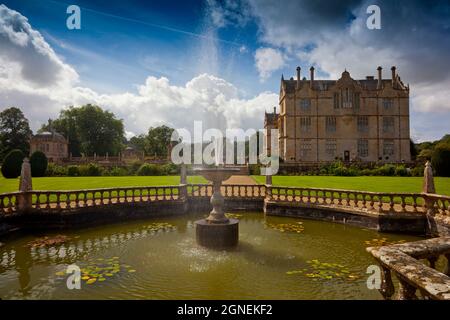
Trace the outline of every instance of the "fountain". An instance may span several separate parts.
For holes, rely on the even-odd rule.
[[[196,237],[197,243],[205,247],[215,248],[232,247],[238,245],[239,233],[238,225],[239,221],[236,219],[230,219],[226,217],[223,210],[224,202],[224,198],[221,192],[222,183],[240,170],[238,168],[226,167],[220,164],[219,153],[216,151],[216,166],[211,168],[196,168],[193,170],[203,176],[204,178],[213,183],[213,193],[210,201],[213,207],[213,208],[209,215],[206,219],[202,219],[195,222],[196,226]],[[220,150],[218,145],[216,142],[216,150]]]

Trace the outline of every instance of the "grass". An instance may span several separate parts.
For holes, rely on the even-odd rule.
[[[33,178],[33,190],[68,190],[91,189],[103,188],[122,187],[172,185],[178,185],[180,180],[179,176],[122,176],[118,177],[51,177]],[[0,193],[12,192],[18,190],[19,183],[19,179],[6,179],[0,176]],[[205,179],[200,176],[188,176],[188,183],[208,183]]]
[[[370,176],[345,177],[331,176],[273,176],[272,181],[274,185],[285,186],[292,186],[316,188],[320,188],[343,189],[365,191],[382,192],[392,192],[421,193],[423,177],[392,177]],[[437,194],[450,195],[450,178],[437,177],[434,179]],[[252,176],[256,181],[261,184],[265,182],[265,177],[261,176]]]

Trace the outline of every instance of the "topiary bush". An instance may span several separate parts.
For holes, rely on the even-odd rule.
[[[34,151],[30,158],[31,171],[32,177],[41,177],[45,176],[48,164],[48,160],[46,156],[43,152],[39,151]]]
[[[1,168],[2,175],[6,178],[10,179],[19,177],[21,173],[21,169],[23,161],[25,157],[24,153],[20,150],[18,149],[14,149],[9,152],[5,157]]]

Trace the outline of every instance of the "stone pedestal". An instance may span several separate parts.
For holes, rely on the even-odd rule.
[[[199,220],[195,222],[196,226],[196,238],[198,244],[206,247],[215,248],[233,247],[237,245],[239,236],[238,227],[239,220],[235,219],[228,219],[223,212],[224,198],[220,190],[223,181],[227,180],[232,174],[237,172],[240,169],[232,168],[217,167],[215,168],[196,169],[205,178],[213,183],[213,193],[210,201],[213,207],[213,208],[209,216],[205,219]]]
[[[32,183],[31,168],[30,163],[28,158],[24,158],[21,169],[21,174],[19,182],[19,189],[20,193],[17,196],[17,206],[19,211],[24,212],[32,208],[32,194],[29,192],[32,191]]]
[[[196,227],[196,239],[198,244],[202,246],[213,248],[227,248],[236,246],[238,244],[239,236],[239,221],[236,219],[229,219],[229,221],[225,223],[213,223],[209,222],[205,219],[195,221]]]

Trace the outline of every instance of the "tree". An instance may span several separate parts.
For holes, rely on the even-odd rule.
[[[145,146],[145,150],[146,154],[154,156],[162,157],[166,157],[168,153],[169,147],[171,143],[171,136],[174,129],[164,125],[157,127],[151,127],[148,132]]]
[[[122,119],[117,119],[113,113],[106,111],[95,105],[88,104],[81,107],[72,107],[62,111],[57,119],[51,120],[40,129],[49,131],[54,130],[64,135],[69,141],[69,150],[74,156],[78,156],[82,153],[89,155],[97,154],[98,155],[117,155],[122,148],[124,139],[124,128]]]
[[[24,154],[28,154],[30,146],[29,141],[32,132],[29,126],[29,123],[20,109],[15,107],[6,109],[0,113],[0,160],[4,159],[5,155],[13,149],[20,149]]]
[[[418,155],[418,151],[416,145],[412,139],[410,139],[410,151],[411,159],[414,160],[416,159]]]
[[[21,173],[21,169],[23,161],[25,157],[24,153],[21,150],[17,149],[13,149],[5,156],[1,169],[1,171],[4,177],[9,179],[12,178],[17,178]]]
[[[137,136],[132,136],[134,137],[130,138],[129,143],[135,150],[140,151],[145,151],[146,140],[146,136],[143,134],[141,134]]]
[[[48,160],[46,156],[43,152],[39,151],[34,151],[30,158],[31,172],[31,173],[33,177],[42,177],[45,175],[48,164]]]
[[[444,143],[439,143],[434,150],[433,153],[431,160],[432,161],[432,165],[438,176],[450,177],[450,144]]]

